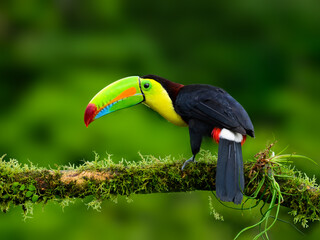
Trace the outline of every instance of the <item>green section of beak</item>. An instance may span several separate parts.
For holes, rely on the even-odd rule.
[[[85,112],[85,122],[87,126],[94,120],[112,112],[138,104],[144,101],[144,96],[140,88],[139,77],[137,76],[133,76],[131,77],[123,78],[109,85],[100,91],[89,103]]]

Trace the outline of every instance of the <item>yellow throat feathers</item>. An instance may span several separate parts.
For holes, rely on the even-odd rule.
[[[180,126],[187,126],[186,122],[178,115],[174,109],[172,101],[167,92],[162,86],[161,84],[154,80],[150,80],[152,87],[149,91],[144,91],[145,99],[145,100],[144,104],[160,114],[163,117],[173,124]]]

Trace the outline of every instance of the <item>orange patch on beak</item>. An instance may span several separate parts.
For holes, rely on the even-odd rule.
[[[100,108],[99,109],[97,112],[98,112],[107,106],[122,99],[124,99],[128,97],[132,96],[136,94],[136,88],[134,87],[132,87],[124,91],[112,100],[110,101],[106,104]]]

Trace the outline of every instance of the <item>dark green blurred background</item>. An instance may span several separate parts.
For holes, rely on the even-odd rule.
[[[94,160],[93,150],[105,157],[108,151],[117,162],[122,158],[139,161],[138,152],[164,157],[168,155],[190,157],[188,129],[177,127],[167,122],[154,112],[141,105],[115,113],[103,118],[86,128],[83,121],[83,116],[86,105],[99,90],[117,79],[132,75],[156,74],[181,84],[206,83],[224,88],[244,106],[250,115],[255,126],[256,139],[249,139],[243,149],[244,159],[250,158],[268,143],[278,139],[275,151],[279,151],[288,146],[287,153],[295,152],[312,158],[319,163],[320,85],[320,2],[305,0],[280,0],[259,1],[255,0],[223,1],[149,1],[101,0],[97,1],[71,0],[48,1],[34,0],[9,0],[0,2],[0,120],[0,155],[7,153],[7,158],[17,158],[22,164],[31,161],[41,167],[53,167],[57,164],[81,164],[83,160]],[[133,197],[133,203],[127,203],[125,198],[119,197],[118,204],[105,202],[100,213],[89,209],[79,201],[62,211],[58,204],[50,203],[42,209],[41,205],[34,208],[33,218],[23,222],[20,208],[14,208],[6,214],[0,214],[0,239],[167,239],[231,239],[243,228],[260,220],[258,210],[246,212],[234,211],[223,207],[214,199],[214,208],[224,216],[225,222],[216,221],[209,214],[208,192],[174,194],[157,194]],[[288,224],[279,222],[270,232],[271,239],[302,239],[301,235]],[[310,176],[315,175],[319,179],[319,167],[303,160],[295,160],[296,166]],[[318,239],[320,232],[319,223],[310,226],[304,239]],[[202,147],[216,153],[218,147],[209,140]],[[282,209],[281,218],[291,222],[292,218],[287,213],[289,209]],[[256,228],[241,238],[249,239],[258,232]]]

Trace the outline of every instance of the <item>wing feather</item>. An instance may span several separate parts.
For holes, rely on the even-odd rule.
[[[175,110],[187,121],[191,119],[197,119],[212,125],[214,126],[226,128],[242,134],[248,134],[253,137],[253,125],[247,113],[241,105],[230,95],[222,89],[209,85],[202,85],[188,85],[183,87],[180,91],[175,102]]]

